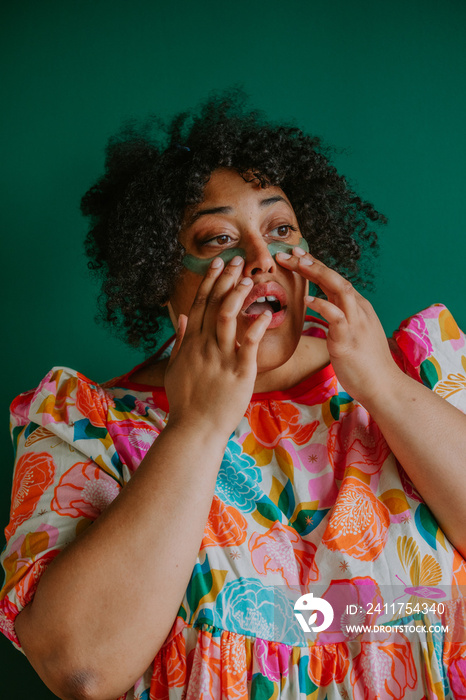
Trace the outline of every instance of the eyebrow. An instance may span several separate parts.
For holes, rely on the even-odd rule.
[[[191,218],[188,225],[191,225],[201,217],[203,216],[215,214],[229,214],[233,213],[234,209],[230,206],[219,206],[221,207],[216,207],[204,209],[197,211]],[[290,206],[285,198],[279,195],[271,196],[260,201],[259,206],[262,209],[272,205],[273,204],[282,201],[288,206]]]

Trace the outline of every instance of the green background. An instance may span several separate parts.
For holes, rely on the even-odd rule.
[[[154,112],[164,116],[194,105],[212,90],[242,83],[253,103],[274,118],[290,119],[339,148],[335,162],[360,193],[389,217],[389,224],[382,232],[382,251],[377,266],[377,290],[369,295],[388,333],[404,318],[437,301],[447,304],[462,327],[466,327],[465,237],[464,230],[466,139],[465,133],[466,5],[463,0],[395,0],[385,3],[368,0],[314,0],[259,3],[245,2],[177,2],[100,0],[24,2],[11,4],[0,19],[2,65],[6,68],[1,89],[1,185],[4,390],[2,394],[0,524],[7,524],[12,458],[7,429],[8,403],[17,393],[34,387],[53,365],[68,365],[99,381],[121,373],[143,359],[94,323],[96,287],[88,275],[82,249],[85,224],[78,211],[80,197],[102,171],[104,143],[126,117]],[[0,643],[2,674],[1,697],[22,700],[53,698],[25,661],[2,636]]]

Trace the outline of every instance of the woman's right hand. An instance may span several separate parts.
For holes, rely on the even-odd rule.
[[[180,315],[178,321],[177,337],[165,375],[165,386],[170,409],[169,424],[180,423],[205,426],[206,421],[217,429],[224,430],[226,439],[236,427],[246,410],[252,394],[257,373],[257,357],[258,347],[271,320],[271,312],[265,312],[251,324],[239,345],[236,338],[238,316],[254,282],[248,277],[240,279],[245,261],[238,256],[225,267],[221,258],[215,258],[200,285],[188,316]]]

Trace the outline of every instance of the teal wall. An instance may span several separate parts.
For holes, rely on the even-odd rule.
[[[102,170],[104,143],[126,117],[156,112],[164,116],[196,103],[212,89],[242,83],[256,104],[274,118],[295,119],[298,124],[340,148],[336,162],[358,190],[390,218],[382,234],[382,251],[377,267],[377,290],[370,295],[388,334],[405,317],[438,300],[448,305],[461,325],[466,328],[466,297],[464,216],[466,145],[466,5],[463,0],[319,0],[256,3],[240,0],[231,3],[146,0],[82,0],[75,2],[25,0],[9,4],[0,22],[2,62],[6,69],[1,88],[1,188],[4,376],[0,508],[1,523],[6,524],[11,476],[11,453],[6,426],[8,402],[19,392],[34,387],[54,364],[70,365],[98,381],[125,371],[142,359],[94,323],[96,286],[88,277],[81,243],[86,229],[78,211],[80,197]],[[2,673],[1,697],[26,700],[52,697],[19,654],[2,638],[0,642]]]

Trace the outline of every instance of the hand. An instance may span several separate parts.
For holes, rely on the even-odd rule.
[[[370,302],[355,290],[351,283],[300,248],[294,248],[292,255],[277,254],[276,259],[284,268],[300,274],[306,279],[318,285],[326,295],[327,299],[316,298],[307,296],[304,299],[306,306],[322,315],[329,323],[327,342],[330,359],[339,380],[346,392],[367,407],[373,396],[381,392],[385,383],[396,381],[402,374],[392,358],[383,328]]]
[[[264,313],[251,324],[239,345],[236,340],[237,318],[254,282],[247,276],[239,282],[245,261],[237,256],[225,268],[222,258],[215,258],[200,285],[188,316],[179,315],[177,336],[165,377],[165,385],[170,408],[170,424],[181,421],[208,430],[223,430],[227,439],[245,413],[252,394],[257,373],[257,358],[258,346],[272,318],[270,311]]]

